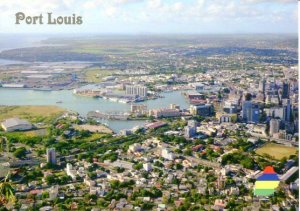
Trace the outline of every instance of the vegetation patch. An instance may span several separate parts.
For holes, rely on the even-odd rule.
[[[115,70],[103,70],[99,68],[93,67],[95,68],[90,68],[86,69],[85,75],[87,82],[91,83],[95,83],[102,82],[105,77],[112,75]]]
[[[0,106],[0,121],[2,121],[9,118],[18,117],[22,119],[25,119],[33,123],[43,122],[47,123],[51,122],[64,113],[65,110],[59,107],[55,106]]]

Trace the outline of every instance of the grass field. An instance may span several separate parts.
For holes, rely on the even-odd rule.
[[[65,110],[56,106],[0,106],[0,121],[2,121],[8,118],[17,117],[25,119],[33,123],[42,122],[48,123],[50,122],[61,115],[62,115]]]
[[[263,156],[264,155],[266,154],[277,160],[279,160],[285,157],[288,158],[289,158],[290,155],[293,155],[297,153],[297,148],[295,147],[291,147],[278,144],[272,143],[268,143],[266,144],[260,148],[256,150],[256,153]]]
[[[114,70],[103,70],[99,68],[90,68],[86,70],[85,75],[87,82],[94,83],[102,82],[104,77],[109,76],[113,74]]]
[[[93,134],[89,137],[88,137],[84,139],[88,142],[92,142],[98,140],[104,136],[108,135],[107,134],[103,134],[95,133]]]
[[[25,131],[20,131],[10,132],[19,136],[35,137],[38,136],[44,136],[48,134],[48,131],[45,129],[39,129],[35,130]]]
[[[79,43],[76,45],[72,44],[72,48],[69,50],[70,52],[81,53],[86,53],[100,55],[135,55],[141,52],[143,48],[144,47],[138,46],[133,46],[127,43],[128,44],[116,43],[98,43],[94,41],[86,41],[88,42],[83,42]]]

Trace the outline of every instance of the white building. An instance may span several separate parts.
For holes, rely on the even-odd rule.
[[[29,130],[33,128],[32,124],[29,122],[28,121],[17,118],[10,118],[1,123],[1,127],[6,131],[8,132],[15,131],[20,131]]]
[[[146,97],[147,95],[147,87],[139,85],[127,85],[126,88],[126,94],[129,95],[136,95],[142,97]]]
[[[152,165],[149,163],[144,163],[143,166],[144,170],[147,171],[151,171],[152,169]]]
[[[133,168],[133,164],[130,162],[129,162],[122,160],[118,160],[109,164],[112,165],[110,166],[124,168],[130,170],[134,169]]]
[[[87,186],[91,187],[96,185],[96,182],[95,181],[90,179],[86,177],[84,178],[84,182]]]
[[[163,149],[162,148],[161,156],[166,159],[169,160],[174,160],[175,159],[175,155],[171,152],[170,153],[169,149],[165,149],[167,148]]]
[[[284,115],[284,111],[282,107],[277,107],[273,108],[267,108],[263,110],[266,112],[267,116],[275,118],[278,118],[283,119]]]
[[[131,113],[138,114],[146,114],[147,112],[147,105],[143,104],[131,104],[131,105],[130,109]]]
[[[299,168],[294,166],[295,167],[290,168],[287,172],[279,177],[281,181],[286,181],[287,180],[294,174],[299,170]]]
[[[134,144],[129,146],[128,152],[131,153],[137,152],[142,150],[142,148],[140,144],[136,143]]]
[[[68,163],[67,163],[66,167],[66,171],[67,175],[71,177],[74,182],[76,179],[76,170],[74,170],[72,164]]]
[[[237,118],[233,118],[237,115],[235,114],[219,113],[217,113],[216,116],[220,123],[229,122],[235,122],[233,121]]]
[[[278,133],[280,128],[280,120],[278,119],[271,119],[270,122],[270,126],[269,135],[272,136],[274,135],[272,134]]]
[[[153,109],[149,111],[149,116],[154,116],[155,118],[168,117],[179,117],[181,115],[179,110],[177,109],[173,109],[164,108],[160,109]]]
[[[247,141],[252,143],[255,144],[259,141],[259,139],[254,137],[251,137],[247,139]]]
[[[176,104],[170,104],[170,108],[169,106],[170,109],[175,109],[180,110],[180,106]]]

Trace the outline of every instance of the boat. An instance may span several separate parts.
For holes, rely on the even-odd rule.
[[[129,103],[129,100],[125,99],[121,99],[117,102],[124,103],[126,103],[124,104]]]
[[[116,98],[109,98],[110,101],[114,102],[118,102],[118,99]]]

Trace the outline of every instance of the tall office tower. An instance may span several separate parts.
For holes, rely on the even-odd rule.
[[[290,122],[291,118],[291,112],[292,108],[291,104],[290,99],[283,99],[282,105],[283,107],[283,120],[286,122]]]
[[[280,120],[278,119],[272,119],[270,120],[270,124],[269,135],[272,136],[274,135],[272,134],[278,133],[280,128]]]
[[[242,116],[244,121],[251,123],[258,123],[259,121],[259,105],[250,101],[244,101],[242,107]]]
[[[288,82],[283,82],[282,95],[282,99],[289,99],[289,93],[290,87]]]
[[[261,93],[265,93],[266,87],[266,80],[264,79],[260,81],[259,84],[259,92]]]
[[[47,148],[47,153],[46,151],[47,157],[47,162],[52,164],[56,164],[56,153],[55,148]]]
[[[126,94],[129,95],[136,95],[142,97],[146,97],[147,95],[147,87],[139,85],[127,85],[126,88]]]

